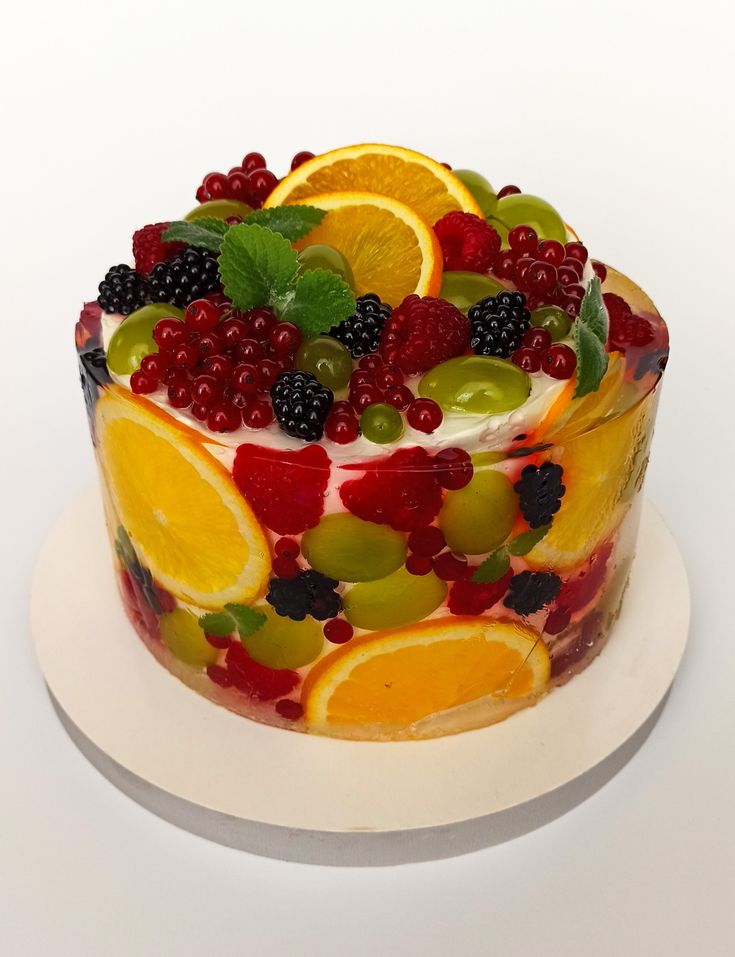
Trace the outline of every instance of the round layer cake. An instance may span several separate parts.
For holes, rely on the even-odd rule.
[[[503,719],[573,678],[602,651],[619,612],[635,548],[641,495],[669,335],[649,297],[620,273],[594,259],[552,205],[511,185],[496,192],[480,173],[450,168],[404,148],[367,144],[321,154],[299,153],[282,180],[268,170],[262,154],[250,153],[229,174],[209,173],[196,191],[197,207],[180,220],[146,225],[133,234],[133,265],[112,266],[75,327],[82,381],[98,463],[117,579],[126,614],[156,660],[194,691],[248,718],[292,730],[360,739],[419,738],[459,732]]]

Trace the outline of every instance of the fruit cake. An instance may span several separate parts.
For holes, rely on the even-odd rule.
[[[339,737],[382,740],[437,736],[485,726],[532,704],[582,671],[602,651],[619,612],[635,548],[643,482],[668,341],[666,326],[650,299],[621,273],[591,257],[575,231],[549,202],[510,185],[496,191],[483,176],[399,147],[366,143],[317,155],[300,151],[281,180],[255,152],[227,173],[209,173],[196,191],[197,206],[181,219],[145,225],[132,235],[132,264],[111,267],[75,327],[82,382],[101,480],[116,577],[126,614],[157,662],[200,695],[245,717],[282,728]]]

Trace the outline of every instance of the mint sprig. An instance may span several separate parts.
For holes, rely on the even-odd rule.
[[[510,566],[510,556],[522,556],[530,552],[547,533],[552,526],[548,524],[521,533],[491,553],[476,570],[469,581],[480,584],[497,582],[505,575]]]
[[[228,224],[220,219],[209,218],[192,221],[180,221],[172,222],[164,233],[162,238],[166,242],[182,242],[189,246],[195,246],[217,251],[221,248],[224,236],[230,228]]]
[[[262,226],[280,234],[289,241],[294,242],[306,235],[324,220],[327,211],[318,208],[304,205],[295,205],[291,206],[280,206],[264,209],[255,210],[244,220],[248,224],[253,224]]]
[[[292,322],[301,328],[306,338],[311,338],[327,331],[353,314],[355,307],[354,294],[348,285],[336,274],[324,269],[315,269],[304,272],[295,285],[293,295],[282,310],[282,319]]]
[[[284,237],[260,225],[243,223],[230,227],[223,240],[219,260],[219,269],[225,293],[237,308],[245,310],[267,305],[277,305],[288,299],[298,268],[297,252]]]
[[[206,632],[219,637],[227,637],[237,631],[241,638],[254,634],[266,622],[266,615],[248,606],[230,603],[225,605],[223,612],[209,613],[199,617],[199,625]]]
[[[608,355],[605,347],[608,333],[608,319],[601,293],[600,278],[595,276],[588,285],[581,303],[579,315],[573,325],[573,335],[577,356],[577,377],[574,398],[580,398],[597,390],[608,368]]]

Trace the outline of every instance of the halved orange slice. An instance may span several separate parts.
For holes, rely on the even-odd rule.
[[[265,203],[267,207],[300,203],[318,205],[315,198],[318,194],[340,191],[378,193],[398,200],[406,204],[430,226],[448,212],[459,210],[473,213],[482,217],[482,210],[463,183],[441,164],[420,153],[400,147],[381,144],[362,144],[334,150],[317,156],[298,167],[278,184]]]
[[[535,631],[519,623],[480,618],[452,616],[358,638],[322,659],[307,676],[302,696],[308,728],[332,734],[353,735],[358,729],[369,729],[373,736],[400,731],[433,714],[443,712],[487,696],[518,699],[542,692],[549,679],[549,655]]]
[[[97,403],[96,426],[100,462],[116,514],[129,534],[143,561],[160,584],[184,601],[202,608],[219,608],[228,602],[247,602],[263,592],[270,568],[269,551],[262,529],[226,470],[174,421],[152,412],[153,407],[132,399],[121,389],[112,386]]]
[[[299,250],[313,244],[326,244],[335,248],[346,258],[352,270],[357,296],[374,291],[384,301],[396,306],[409,294],[436,296],[441,288],[442,268],[442,254],[436,235],[412,209],[395,199],[374,193],[344,191],[314,195],[310,201],[314,206],[327,211],[324,221],[295,245]]]

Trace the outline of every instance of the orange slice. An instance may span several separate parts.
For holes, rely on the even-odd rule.
[[[331,151],[320,155],[298,167],[278,184],[265,203],[267,207],[300,203],[318,205],[315,198],[318,194],[340,191],[354,191],[378,193],[399,200],[411,208],[431,226],[446,213],[457,210],[470,212],[484,218],[480,207],[464,184],[441,164],[420,153],[400,147],[378,144],[361,144]]]
[[[97,403],[96,426],[100,463],[117,517],[129,534],[140,557],[158,582],[180,599],[202,608],[219,608],[228,602],[247,602],[263,592],[270,568],[268,546],[260,525],[233,482],[228,472],[175,422],[152,411],[153,406],[132,399],[122,390],[112,386]]]
[[[307,676],[302,696],[307,724],[312,729],[348,736],[367,731],[375,736],[404,729],[429,716],[472,702],[484,697],[521,698],[542,692],[549,678],[549,655],[535,631],[522,624],[481,618],[452,616],[358,638],[322,659]]]
[[[347,260],[352,270],[357,295],[375,291],[384,301],[396,306],[409,294],[436,296],[440,290],[442,274],[442,253],[435,234],[415,212],[403,203],[389,197],[373,193],[351,192],[333,192],[316,195],[309,201],[315,206],[328,211],[322,223],[294,245],[300,250],[312,244],[326,244],[338,249]]]

